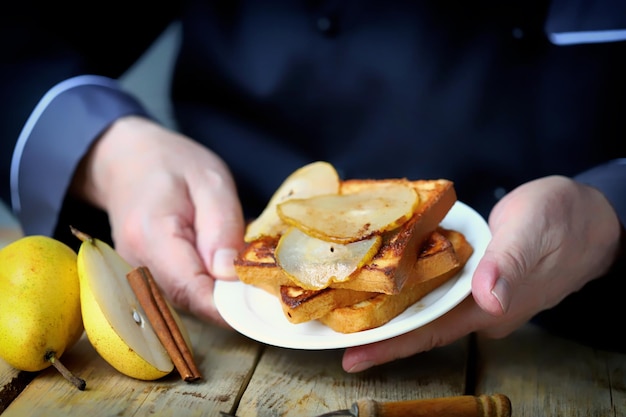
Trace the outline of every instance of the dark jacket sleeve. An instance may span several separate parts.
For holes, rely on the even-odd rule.
[[[66,190],[76,166],[87,149],[103,130],[117,118],[129,114],[145,114],[142,104],[120,89],[115,81],[132,65],[177,15],[178,2],[169,2],[166,8],[144,0],[129,2],[113,0],[95,13],[84,8],[84,4],[70,0],[52,3],[40,0],[24,0],[3,11],[0,18],[0,104],[3,110],[0,114],[0,198],[12,206],[27,233],[53,234],[55,221],[63,205]],[[149,9],[150,19],[145,18]]]
[[[92,143],[114,120],[129,114],[147,115],[139,102],[123,92],[115,81],[105,77],[89,76],[80,76],[66,80],[55,86],[44,96],[33,112],[22,130],[14,150],[11,167],[11,199],[13,208],[26,234],[39,234],[52,235],[56,225],[63,201],[75,168]]]
[[[621,158],[593,168],[580,174],[574,178],[578,181],[593,186],[603,192],[617,213],[622,225],[626,225],[626,158]]]

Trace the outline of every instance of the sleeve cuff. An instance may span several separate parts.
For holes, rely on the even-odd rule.
[[[124,92],[115,80],[99,76],[85,75],[66,80],[56,85],[45,94],[33,111],[22,130],[16,144],[12,159],[10,176],[12,205],[25,234],[52,234],[68,187],[78,164],[93,142],[112,123],[121,117],[132,114],[150,117],[138,101]]]

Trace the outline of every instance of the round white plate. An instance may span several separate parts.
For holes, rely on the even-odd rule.
[[[214,298],[218,310],[227,323],[244,335],[260,342],[281,347],[312,350],[343,348],[371,343],[400,335],[422,326],[438,318],[460,303],[471,292],[471,277],[491,237],[488,225],[479,213],[458,200],[441,223],[442,227],[457,230],[464,234],[475,250],[463,270],[456,276],[424,297],[385,325],[377,328],[349,334],[338,333],[317,321],[295,324],[290,323],[285,317],[278,300],[273,296],[262,290],[238,281],[216,281]]]

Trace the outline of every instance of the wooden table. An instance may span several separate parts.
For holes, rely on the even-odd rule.
[[[18,372],[0,360],[0,413],[2,417],[51,416],[220,416],[220,410],[241,417],[264,416],[310,416],[347,407],[358,398],[369,397],[378,400],[398,400],[472,394],[504,393],[512,400],[513,416],[626,416],[626,355],[599,351],[552,336],[529,324],[503,340],[488,340],[472,336],[448,346],[375,368],[360,374],[346,374],[341,367],[342,350],[309,351],[291,350],[260,344],[233,331],[212,326],[188,316],[184,316],[204,379],[198,383],[184,383],[176,373],[157,381],[147,382],[131,379],[117,372],[99,357],[84,336],[63,358],[67,367],[87,381],[87,389],[79,392],[52,368],[36,373]],[[0,239],[15,238],[15,231],[2,230],[0,224]]]

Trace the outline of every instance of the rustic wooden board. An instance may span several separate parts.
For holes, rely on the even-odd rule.
[[[541,329],[529,324],[502,340],[490,340],[478,337],[478,359],[477,388],[482,391],[499,391],[510,396],[514,417],[554,416],[584,417],[603,416],[626,416],[626,355],[599,351],[551,335]]]
[[[32,380],[36,374],[27,372],[21,372],[13,368],[1,359],[0,360],[0,415],[8,406],[22,391]]]
[[[5,360],[0,359],[0,391],[1,393],[3,388],[11,384],[11,383],[18,375],[19,371],[14,369],[4,361]],[[2,409],[1,404],[2,406],[2,398],[0,395],[0,410]]]
[[[359,374],[346,374],[341,367],[342,350],[312,351],[283,349],[274,347],[267,347],[243,396],[236,413],[238,417],[267,416],[296,416],[313,415],[348,407],[359,398],[367,397],[382,401],[390,401],[464,394],[465,388],[465,375],[468,346],[466,339],[452,345],[378,367]]]
[[[128,416],[194,416],[219,415],[219,411],[230,411],[237,400],[237,394],[249,377],[258,357],[261,346],[231,331],[208,325],[190,317],[184,316],[193,344],[199,367],[205,379],[197,383],[185,383],[175,372],[164,379],[149,382],[136,380],[120,374],[100,358],[84,336],[62,359],[68,368],[87,381],[87,389],[81,392],[72,386],[52,368],[42,371],[33,381],[8,407],[2,417],[51,416],[101,416],[105,415]]]
[[[204,381],[192,384],[185,383],[175,374],[155,382],[136,381],[120,374],[103,361],[84,338],[62,358],[64,363],[77,374],[87,380],[87,391],[79,392],[52,368],[38,373],[18,372],[0,359],[0,414],[4,417],[51,416],[217,416],[223,411],[242,417],[265,416],[304,416],[349,407],[354,400],[365,396],[379,400],[397,400],[438,397],[468,393],[504,393],[511,398],[514,417],[557,416],[597,416],[626,417],[626,355],[595,350],[551,335],[531,325],[526,326],[504,339],[467,338],[452,345],[378,367],[356,375],[347,374],[341,368],[342,350],[304,351],[265,347],[234,332],[209,325],[184,315]],[[15,224],[7,224],[0,215],[0,247],[22,235]]]

